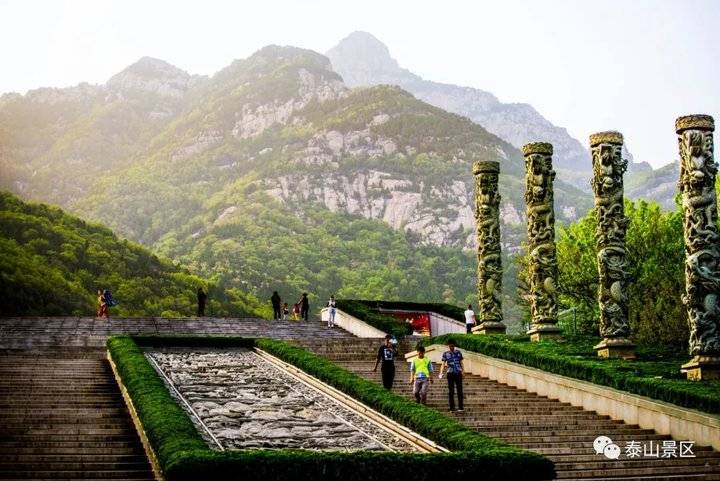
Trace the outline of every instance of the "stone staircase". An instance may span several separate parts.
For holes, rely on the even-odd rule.
[[[0,422],[2,429],[0,436],[0,479],[118,479],[153,480],[153,474],[111,371],[101,352],[85,352],[74,349],[49,349],[41,352],[33,351],[6,353],[0,357]]]
[[[614,461],[595,454],[592,444],[598,435],[607,435],[624,450],[625,443],[632,440],[644,444],[650,441],[662,445],[662,441],[671,438],[640,427],[613,420],[606,416],[509,386],[475,375],[466,375],[464,379],[465,399],[465,411],[461,413],[449,413],[446,380],[436,381],[429,392],[428,405],[456,418],[467,426],[507,442],[545,455],[556,464],[557,479],[592,480],[720,480],[720,454],[709,447],[694,446],[695,458],[676,458],[668,459],[643,457],[628,459],[624,456]],[[359,339],[337,340],[312,339],[298,341],[304,346],[365,378],[381,383],[380,373],[371,372],[381,339]],[[412,399],[408,368],[404,362],[397,361],[394,392]],[[405,339],[398,345],[401,354],[414,349],[416,339]]]
[[[111,334],[203,334],[253,336],[267,336],[282,339],[345,338],[350,335],[340,329],[329,329],[319,322],[286,322],[251,319],[163,319],[157,318],[101,320],[69,317],[65,318],[28,318],[0,319],[0,479],[109,479],[146,480],[155,479],[105,355],[105,342]]]

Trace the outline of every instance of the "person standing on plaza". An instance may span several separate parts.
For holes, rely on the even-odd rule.
[[[289,306],[287,302],[286,301],[283,305],[282,310],[282,320],[284,321],[288,320],[289,310]]]
[[[395,368],[394,361],[397,354],[396,348],[392,343],[392,336],[386,334],[384,342],[380,347],[378,351],[376,361],[373,372],[377,371],[378,364],[381,364],[382,383],[383,382],[384,389],[391,390],[394,381],[395,373]]]
[[[442,363],[438,377],[442,378],[444,372],[447,371],[447,376],[449,395],[449,407],[450,411],[455,411],[455,406],[454,395],[456,388],[458,395],[458,412],[464,411],[464,405],[462,379],[462,374],[464,370],[462,353],[456,349],[454,340],[449,340],[447,344],[448,346],[448,351],[444,352],[442,356]]]
[[[327,303],[328,311],[328,322],[327,327],[331,328],[334,327],[335,318],[336,314],[336,301],[333,294],[333,296],[331,296],[329,302]]]
[[[273,310],[273,320],[281,320],[281,299],[277,291],[274,291],[270,299],[272,304]]]
[[[432,363],[429,358],[425,357],[425,349],[422,345],[417,348],[417,357],[413,358],[410,364],[410,369],[411,373],[409,382],[413,387],[413,393],[417,403],[427,404],[427,395],[429,387],[433,382],[431,375],[433,371]]]
[[[465,317],[466,333],[471,335],[472,331],[472,328],[476,325],[476,321],[475,314],[472,308],[472,304],[468,304],[467,308],[464,312]]]
[[[97,299],[98,305],[96,313],[96,317],[100,318],[107,317],[107,305],[105,299],[104,293],[102,289],[98,289],[97,295]]]
[[[300,309],[301,319],[305,321],[308,321],[309,309],[309,304],[308,295],[307,293],[303,293],[300,302]]]
[[[205,317],[205,307],[207,298],[207,294],[203,291],[202,287],[199,287],[197,293],[197,301],[198,305],[197,310],[197,317]]]

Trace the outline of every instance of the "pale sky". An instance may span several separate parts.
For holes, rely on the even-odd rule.
[[[622,131],[636,161],[646,161],[657,167],[678,157],[673,122],[679,114],[706,113],[720,119],[720,0],[544,1],[535,0],[457,1],[325,0],[319,1],[205,1],[0,0],[0,92],[22,92],[42,86],[71,86],[83,81],[99,84],[143,56],[159,57],[191,73],[212,74],[237,58],[244,58],[267,44],[293,45],[324,52],[354,30],[368,31],[384,42],[401,65],[427,79],[480,88],[495,93],[503,102],[528,102],[555,124],[564,127],[585,145],[591,132],[610,129]]]

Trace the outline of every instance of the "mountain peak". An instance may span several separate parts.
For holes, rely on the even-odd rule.
[[[163,97],[182,97],[192,79],[188,73],[160,59],[146,56],[140,59],[109,79],[106,85],[112,90],[124,93],[135,92],[153,92]]]
[[[341,74],[348,85],[353,86],[381,83],[387,83],[396,84],[398,77],[405,77],[411,74],[406,70],[401,68],[398,63],[390,54],[388,47],[373,35],[362,31],[356,31],[347,36],[326,53],[335,71]],[[370,82],[371,77],[375,81]],[[382,82],[376,80],[381,78]]]

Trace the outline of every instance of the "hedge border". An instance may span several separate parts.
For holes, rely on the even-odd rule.
[[[303,349],[282,341],[259,338],[188,336],[119,336],[108,339],[107,348],[127,389],[167,481],[199,479],[236,479],[265,481],[297,479],[298,474],[313,480],[384,480],[391,471],[394,478],[421,481],[449,475],[480,476],[486,480],[522,479],[527,480],[551,479],[555,476],[553,463],[541,455],[510,446],[500,441],[471,430],[454,420],[432,409],[418,405]],[[217,347],[258,347],[324,381],[426,437],[454,451],[429,455],[386,452],[337,453],[289,449],[212,451],[200,436],[188,415],[171,396],[159,375],[149,363],[140,346]]]
[[[484,336],[460,334],[447,334],[430,338],[424,338],[419,342],[426,346],[434,343],[445,344],[449,338],[454,339],[458,347],[474,352],[540,369],[552,373],[611,387],[616,389],[712,414],[720,413],[720,399],[710,394],[700,393],[692,390],[696,385],[695,381],[682,381],[682,385],[678,386],[678,380],[640,377],[631,372],[617,371],[617,366],[609,364],[604,366],[598,364],[606,361],[580,359],[565,355],[561,355],[544,352],[537,352],[532,349],[534,343],[513,341],[513,336]]]

